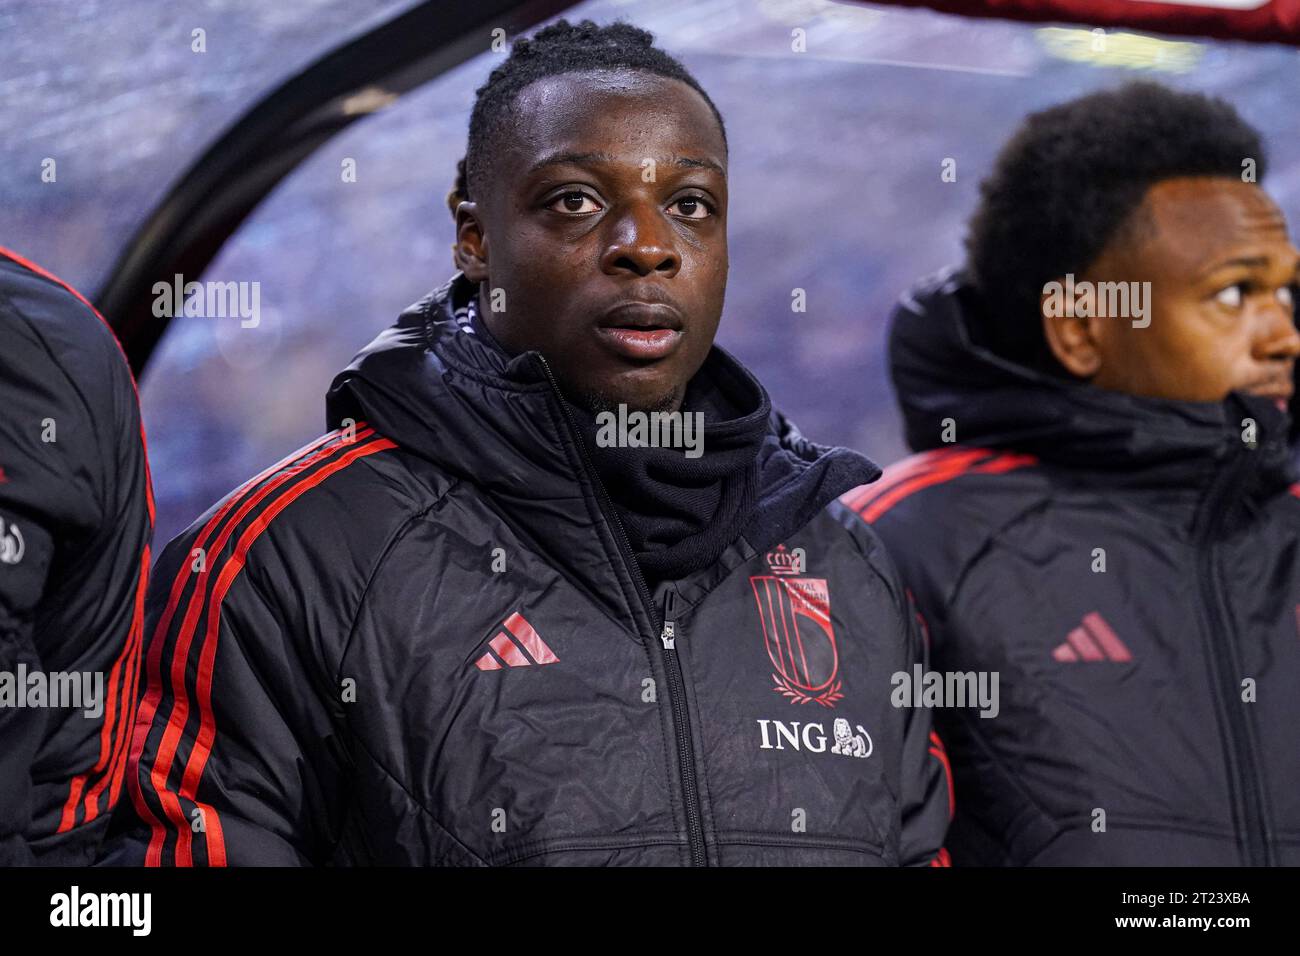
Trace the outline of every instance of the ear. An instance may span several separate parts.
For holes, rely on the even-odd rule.
[[[1064,276],[1045,286],[1040,301],[1040,311],[1043,332],[1052,354],[1068,372],[1081,379],[1091,379],[1101,370],[1103,355],[1098,338],[1098,319],[1071,315],[1073,308],[1066,310],[1063,298]]]
[[[456,210],[456,242],[453,247],[453,257],[456,265],[470,281],[478,283],[486,280],[488,276],[487,267],[488,244],[486,235],[476,203],[469,201],[461,201]]]

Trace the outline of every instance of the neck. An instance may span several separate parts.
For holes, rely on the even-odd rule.
[[[698,416],[702,427],[695,435],[694,421],[682,423],[682,438],[691,424],[691,448],[648,446],[641,439],[653,431],[634,421],[646,434],[633,442],[611,441],[598,430],[595,416],[583,415],[579,421],[595,467],[621,518],[638,562],[649,581],[681,577],[711,565],[747,524],[757,502],[758,454],[767,433],[770,404],[758,383],[729,371],[716,351],[691,381],[673,410],[682,409],[685,417]]]

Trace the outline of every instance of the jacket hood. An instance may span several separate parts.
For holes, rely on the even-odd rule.
[[[327,397],[327,425],[334,429],[347,417],[369,422],[378,432],[457,479],[475,484],[510,509],[552,515],[591,515],[583,499],[591,499],[577,432],[566,420],[566,410],[545,360],[536,350],[509,357],[479,335],[466,319],[466,306],[478,287],[458,272],[448,282],[406,310],[334,379]],[[770,412],[767,435],[758,456],[760,468],[758,500],[754,518],[744,536],[756,551],[769,547],[800,528],[844,491],[877,478],[881,470],[857,452],[810,443],[779,411]],[[733,357],[715,345],[698,375],[730,376],[733,395],[736,382],[750,383],[755,403],[767,400],[761,384]]]
[[[978,303],[969,281],[960,270],[948,269],[921,282],[899,302],[892,316],[889,347],[891,374],[905,422],[907,444],[916,452],[943,446],[945,419],[952,419],[958,444],[1003,448],[1031,454],[1042,460],[1129,484],[1184,485],[1204,479],[1237,450],[1246,447],[1242,438],[1245,418],[1255,421],[1257,444],[1251,451],[1256,473],[1269,489],[1293,481],[1287,445],[1288,416],[1264,398],[1234,392],[1224,403],[1185,402],[1134,396],[1042,373],[1000,357],[975,340],[972,318]]]

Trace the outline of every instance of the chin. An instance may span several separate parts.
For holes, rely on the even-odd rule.
[[[620,388],[613,384],[580,386],[574,390],[573,402],[593,412],[614,411],[622,404],[630,411],[656,412],[674,410],[679,405],[684,392],[684,385],[668,385],[657,388],[636,387],[632,388]]]

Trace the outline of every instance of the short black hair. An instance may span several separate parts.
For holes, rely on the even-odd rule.
[[[456,204],[477,195],[489,179],[493,157],[499,149],[500,136],[513,128],[512,113],[517,95],[527,86],[544,77],[591,70],[629,70],[646,72],[686,83],[703,97],[716,119],[726,146],[725,124],[715,104],[688,70],[674,57],[654,46],[654,34],[622,21],[600,26],[588,19],[574,25],[563,18],[537,32],[533,37],[516,39],[506,60],[492,71],[486,83],[478,89],[470,119],[467,152],[458,164],[456,183],[446,200],[454,216]]]
[[[1140,224],[1133,216],[1151,185],[1170,178],[1196,176],[1242,178],[1246,160],[1253,160],[1257,180],[1264,176],[1265,158],[1261,137],[1228,102],[1196,93],[1176,91],[1153,82],[1134,82],[1112,90],[1093,93],[1030,115],[1001,150],[991,174],[981,185],[981,197],[966,238],[968,272],[979,301],[977,325],[986,344],[1005,357],[1041,370],[1064,374],[1042,335],[1041,304],[1043,285],[1066,274],[1083,274],[1117,235]]]

